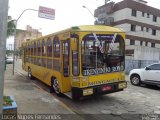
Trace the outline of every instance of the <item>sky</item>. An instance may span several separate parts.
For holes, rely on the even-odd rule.
[[[68,28],[72,26],[85,25],[93,25],[95,20],[95,19],[92,14],[87,10],[89,9],[94,15],[94,10],[105,3],[105,0],[9,0],[9,8],[8,15],[12,17],[12,19],[17,19],[23,11],[23,10],[28,9],[33,9],[38,10],[40,5],[41,6],[42,6],[50,8],[55,9],[55,20],[52,20],[41,18],[38,17],[38,12],[36,11],[26,11],[20,18],[17,24],[17,28],[25,30],[26,29],[26,25],[29,25],[33,27],[31,28],[38,29],[44,35],[46,35],[52,33]],[[146,0],[148,3],[148,5],[156,8],[160,9],[160,1],[158,0]],[[13,37],[9,37],[7,41],[7,45],[9,44],[13,44]],[[116,3],[121,1],[123,0],[111,0]],[[82,6],[86,6],[88,9],[82,7]]]

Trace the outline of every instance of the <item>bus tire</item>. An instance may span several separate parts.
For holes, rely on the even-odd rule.
[[[31,69],[29,67],[28,72],[28,78],[31,80],[33,80],[34,77],[33,77]]]
[[[52,78],[51,85],[51,90],[55,90],[53,91],[55,92],[57,96],[61,96],[61,94],[59,84],[57,78]]]
[[[51,78],[51,83],[50,87],[49,92],[52,93],[54,92],[53,83],[54,80],[53,79],[55,78]]]

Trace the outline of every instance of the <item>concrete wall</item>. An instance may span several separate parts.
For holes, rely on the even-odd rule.
[[[125,69],[126,67],[125,71],[126,69],[126,74],[129,74],[130,70],[139,68],[143,68],[153,63],[156,63],[160,61],[148,60],[136,60],[126,59],[125,64]]]
[[[147,14],[146,12],[144,17],[142,16],[142,12],[141,11],[137,11],[137,16],[135,17],[131,15],[132,11],[132,9],[128,8],[126,8],[121,10],[114,12],[115,13],[108,15],[115,18],[114,19],[115,22],[118,21],[122,20],[127,19],[140,22],[143,23],[144,23],[156,26],[160,26],[159,22],[160,24],[160,17],[157,17],[157,22],[153,22],[153,15],[150,14],[148,19]]]
[[[133,49],[134,50],[134,54],[133,59],[136,60],[151,60],[160,61],[160,49],[156,48],[147,47],[143,46],[132,46],[128,45],[127,44],[126,49]]]

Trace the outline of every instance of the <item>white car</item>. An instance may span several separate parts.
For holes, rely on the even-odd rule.
[[[143,83],[144,84],[156,85],[159,86],[160,84],[160,63],[156,63],[152,64],[144,68],[140,69],[134,69],[130,71],[129,76],[132,86],[133,85],[137,86]]]
[[[8,56],[7,58],[6,56],[6,64],[10,64],[11,63],[12,65],[13,61],[13,57],[12,56]]]

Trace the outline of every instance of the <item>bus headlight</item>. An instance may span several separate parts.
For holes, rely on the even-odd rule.
[[[83,77],[82,80],[82,82],[87,82],[87,77]]]
[[[84,89],[83,92],[83,96],[92,95],[93,93],[93,88],[87,88],[89,89]]]
[[[73,82],[80,82],[80,79],[77,77],[73,77],[72,81],[73,79]]]

